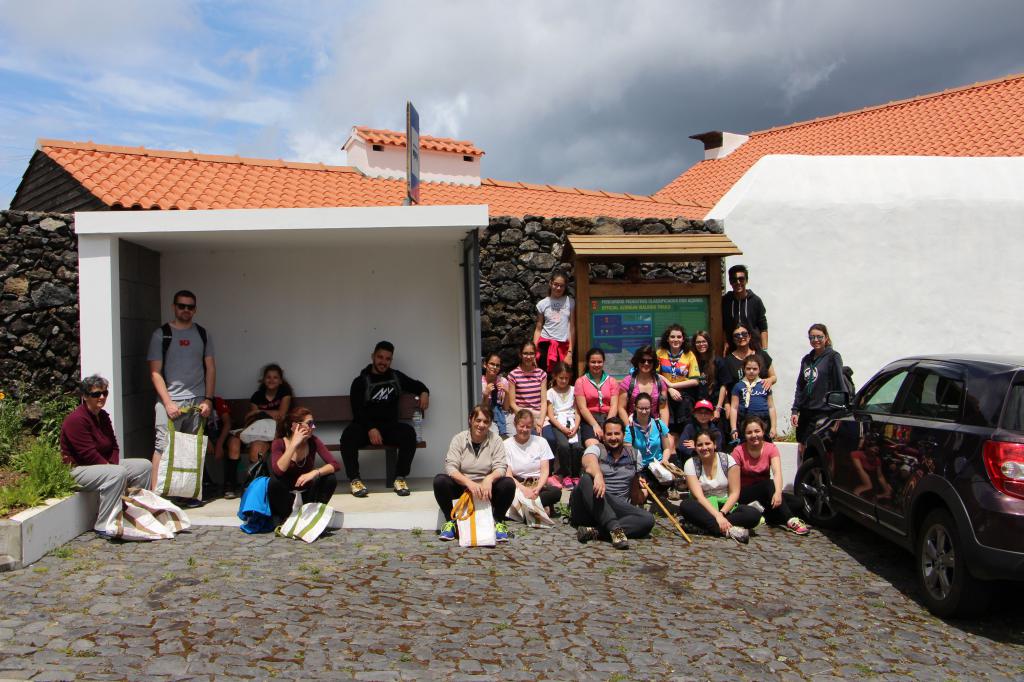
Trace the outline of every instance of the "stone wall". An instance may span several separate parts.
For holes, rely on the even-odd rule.
[[[519,345],[532,336],[536,318],[535,302],[547,295],[549,279],[556,270],[569,276],[569,292],[574,295],[575,287],[571,266],[561,260],[567,236],[571,234],[638,234],[645,235],[693,233],[721,233],[721,226],[714,221],[686,220],[583,218],[546,218],[527,216],[521,219],[514,217],[492,217],[480,240],[481,298],[481,325],[483,353],[500,352],[505,370],[516,365]],[[674,264],[642,263],[643,279],[673,279],[680,282],[705,282],[707,275],[704,262]],[[624,264],[592,264],[590,275],[592,279],[624,279]]]
[[[15,394],[21,393],[31,401],[74,390],[79,374],[77,250],[77,240],[72,229],[72,215],[0,211],[0,329],[0,391]]]

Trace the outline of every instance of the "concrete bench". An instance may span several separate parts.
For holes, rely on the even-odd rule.
[[[292,401],[292,407],[301,406],[312,411],[317,427],[317,435],[330,452],[340,452],[339,438],[342,431],[353,419],[350,396],[324,396],[302,397],[295,396]],[[360,450],[384,450],[386,458],[386,487],[393,487],[398,455],[397,445],[386,443],[378,447],[368,446]],[[248,398],[227,400],[230,410],[233,428],[239,428],[244,422],[244,417],[249,408],[250,403]],[[400,398],[399,413],[400,420],[411,423],[418,406],[418,397],[404,393]],[[335,434],[322,430],[324,425],[339,427]],[[426,443],[420,440],[417,444],[418,449],[426,448]]]

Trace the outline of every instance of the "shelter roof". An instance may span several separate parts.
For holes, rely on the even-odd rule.
[[[654,198],[672,198],[681,201],[714,206],[759,159],[766,155],[815,155],[956,156],[975,157],[1024,155],[1024,73],[995,80],[751,133],[749,139],[725,157],[700,161],[655,194]]]
[[[620,259],[624,256],[668,263],[674,259],[686,259],[696,256],[720,256],[740,255],[742,251],[725,234],[697,233],[699,234],[623,235],[568,235],[569,248],[565,251],[565,258],[570,261],[575,255],[592,259]]]
[[[390,206],[401,205],[406,190],[404,180],[367,177],[353,167],[184,152],[45,139],[38,142],[39,152],[49,157],[106,206],[113,209],[208,209]],[[665,197],[658,198],[575,188],[502,181],[484,178],[479,186],[425,182],[421,184],[422,205],[487,204],[491,215],[538,216],[697,218],[706,214],[710,206],[700,206]]]

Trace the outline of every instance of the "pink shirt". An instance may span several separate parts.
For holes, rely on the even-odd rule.
[[[748,455],[745,442],[738,446],[732,451],[732,456],[740,467],[741,477],[741,487],[745,487],[751,484],[770,478],[771,459],[781,457],[780,452],[774,444],[766,442],[762,444],[760,457],[753,459]]]
[[[614,377],[608,376],[601,388],[599,397],[598,391],[585,374],[578,379],[574,385],[575,396],[582,395],[585,399],[587,407],[592,414],[607,414],[609,410],[611,399],[619,393],[619,383]]]

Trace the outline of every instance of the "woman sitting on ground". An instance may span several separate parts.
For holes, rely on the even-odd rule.
[[[283,519],[289,516],[293,507],[293,492],[301,491],[303,503],[329,503],[337,485],[336,472],[340,469],[340,465],[320,439],[313,435],[316,427],[311,411],[303,407],[297,407],[289,412],[278,426],[277,437],[271,444],[270,457],[270,480],[268,484],[268,500],[273,517]],[[316,460],[319,455],[325,464],[317,466]]]
[[[520,348],[520,365],[508,373],[510,410],[515,413],[522,409],[528,409],[534,414],[535,422],[535,428],[539,434],[543,425],[547,410],[547,375],[544,369],[538,367],[536,346],[533,342],[527,341]]]
[[[127,458],[121,463],[118,444],[109,415],[103,408],[109,394],[109,383],[100,375],[92,375],[82,380],[79,386],[81,404],[63,420],[60,436],[60,447],[63,460],[72,467],[71,474],[82,490],[99,492],[99,511],[93,529],[106,538],[114,531],[116,519],[122,508],[121,497],[128,487],[148,488],[152,463],[147,459]]]
[[[259,386],[250,398],[250,403],[243,420],[244,428],[261,419],[273,419],[279,427],[291,407],[293,393],[290,384],[285,380],[283,370],[279,365],[272,363],[262,368]],[[234,499],[237,495],[237,473],[241,450],[243,443],[238,433],[229,436],[227,443],[228,460],[224,462],[224,499]],[[247,447],[248,460],[250,464],[255,462],[270,448],[270,442],[261,440],[252,440]]]
[[[635,400],[635,411],[626,425],[624,443],[633,447],[639,458],[642,474],[649,485],[662,489],[666,485],[656,478],[650,467],[654,462],[668,462],[672,452],[667,425],[660,418],[652,417],[653,405],[651,397],[646,393],[640,393]]]
[[[605,356],[604,351],[599,348],[591,348],[586,355],[587,372],[577,380],[574,386],[575,399],[582,421],[579,433],[586,448],[604,441],[603,426],[607,418],[618,415],[619,387],[618,382],[604,371]]]
[[[679,517],[707,534],[727,536],[745,545],[749,540],[749,531],[759,524],[761,513],[756,508],[738,503],[741,492],[741,475],[739,466],[731,455],[717,451],[714,438],[709,431],[704,430],[695,435],[694,442],[694,455],[686,459],[683,468],[690,497],[680,502]]]
[[[467,491],[477,500],[490,500],[495,527],[496,541],[508,543],[509,537],[506,521],[506,514],[514,499],[516,488],[514,481],[506,476],[507,458],[505,446],[499,436],[491,431],[492,413],[487,405],[476,405],[470,412],[468,429],[457,434],[452,438],[445,460],[445,473],[438,474],[433,481],[434,497],[446,520],[439,535],[442,541],[453,541],[456,536],[456,525],[452,518],[453,503]]]
[[[782,526],[798,535],[807,535],[809,531],[805,524],[791,512],[783,497],[783,482],[781,460],[781,455],[777,447],[764,439],[766,425],[759,417],[750,416],[741,424],[745,440],[733,450],[732,457],[739,466],[741,487],[738,501],[742,504],[751,504],[756,502],[768,524]]]
[[[619,382],[618,416],[627,424],[633,414],[637,397],[641,394],[646,394],[651,397],[655,416],[665,424],[669,425],[669,386],[656,370],[658,361],[656,354],[652,346],[647,345],[635,350],[631,361],[634,371]]]
[[[506,476],[513,480],[517,489],[528,499],[539,499],[550,515],[553,511],[553,507],[561,498],[561,489],[549,484],[549,472],[554,456],[547,441],[534,433],[532,413],[528,410],[521,410],[515,414],[514,422],[516,431],[515,436],[505,439],[504,444],[507,460]]]
[[[503,438],[508,436],[508,431],[507,415],[510,411],[510,404],[508,388],[509,384],[507,379],[501,375],[502,362],[499,354],[493,353],[487,356],[484,367],[484,372],[481,379],[482,389],[482,402],[490,406],[494,417],[492,425]]]
[[[721,451],[723,444],[723,435],[714,423],[713,417],[714,407],[709,400],[701,400],[695,404],[690,421],[684,428],[675,451],[680,465],[682,465],[695,454],[695,440],[698,433],[705,430],[709,432],[715,442],[715,451]]]

